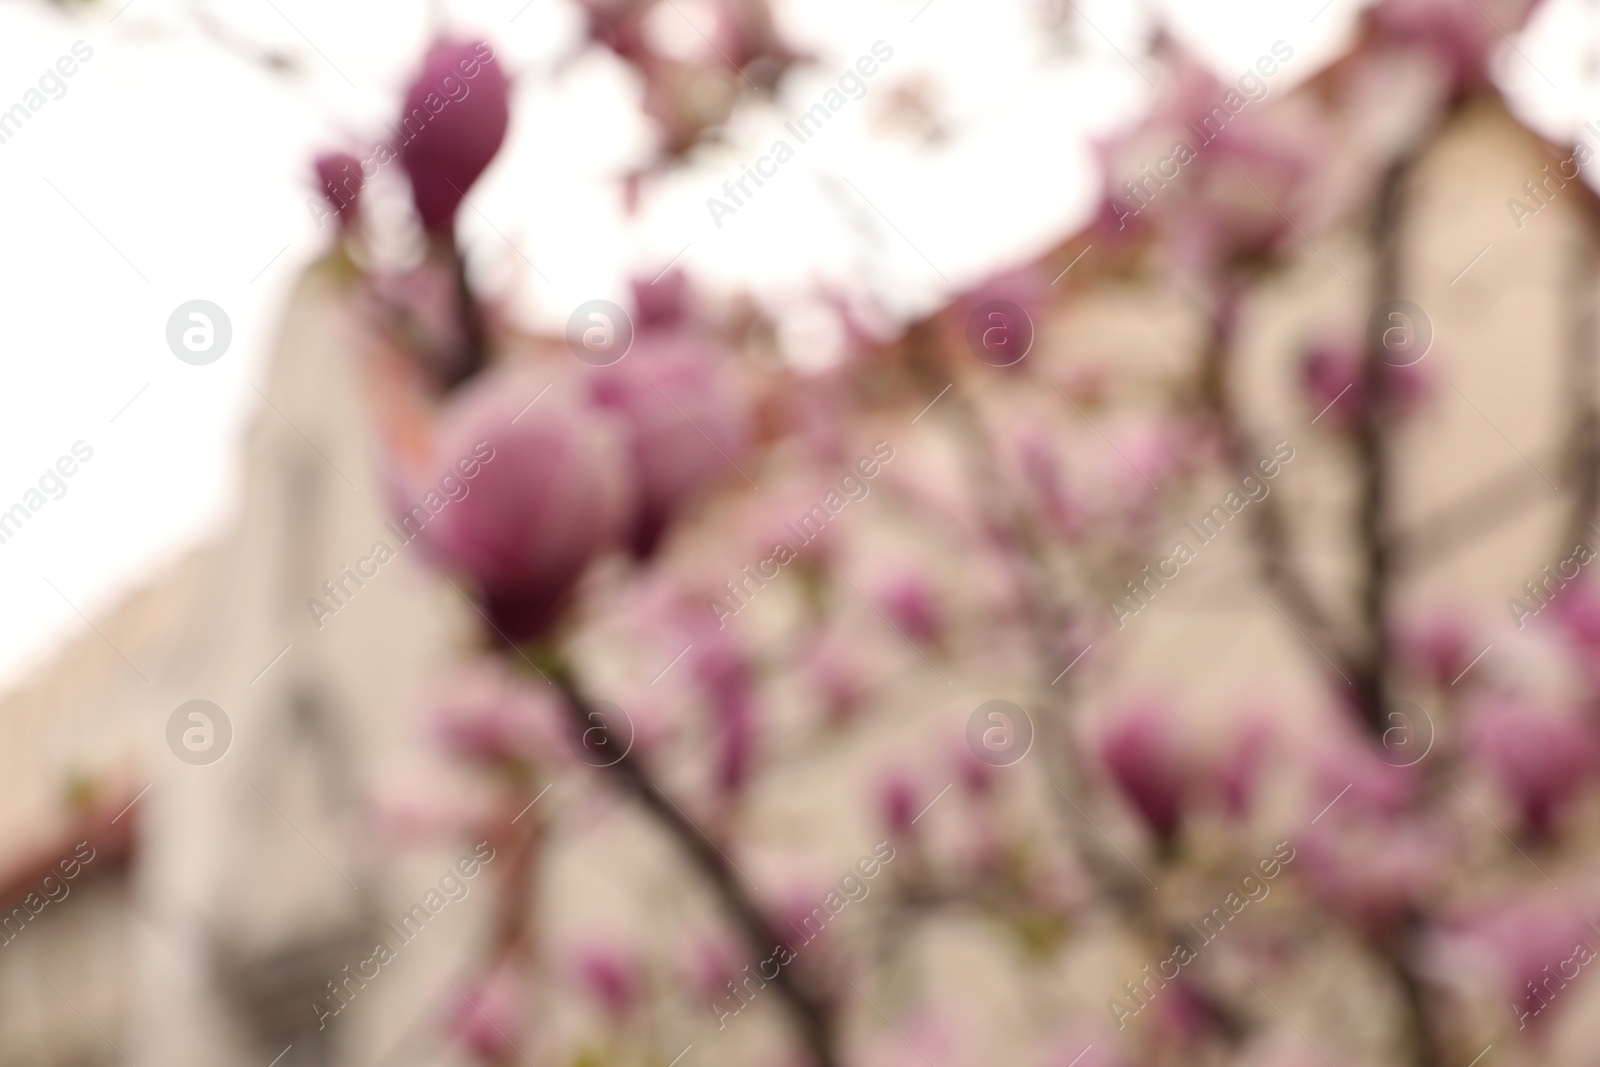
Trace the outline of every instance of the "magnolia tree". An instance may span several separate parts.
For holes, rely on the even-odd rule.
[[[1101,148],[1107,191],[1093,220],[1042,260],[998,275],[927,318],[894,324],[840,303],[841,353],[826,370],[803,373],[773,355],[773,324],[747,302],[712,304],[679,271],[635,286],[632,314],[602,302],[577,308],[567,337],[528,336],[470,282],[454,221],[506,132],[508,81],[488,41],[440,40],[407,91],[398,158],[411,182],[426,251],[404,267],[383,262],[360,202],[364,160],[331,154],[317,163],[368,328],[364,365],[395,510],[439,573],[474,605],[480,641],[425,712],[437,748],[474,771],[491,801],[468,830],[493,842],[494,917],[477,966],[448,1008],[455,1037],[484,1063],[673,1063],[680,1055],[804,1064],[985,1062],[1000,1056],[1057,1067],[1179,1062],[1471,1064],[1479,1056],[1544,1063],[1563,1019],[1581,1021],[1580,990],[1600,935],[1585,861],[1600,754],[1600,590],[1578,579],[1595,507],[1592,346],[1576,331],[1568,509],[1560,569],[1520,593],[1516,668],[1473,666],[1496,635],[1398,596],[1397,433],[1432,391],[1427,315],[1407,300],[1404,242],[1420,159],[1471,109],[1497,100],[1488,63],[1530,14],[1526,0],[1389,0],[1366,11],[1349,54],[1294,89],[1271,89],[1295,47],[1279,40],[1235,83],[1222,83],[1160,34],[1142,59],[1164,79],[1145,119]],[[1123,633],[1226,528],[1272,621],[1302,646],[1318,700],[1265,705],[1202,729],[1185,701],[1145,691],[1087,717],[1117,676]],[[798,58],[757,0],[718,0],[712,63],[663,55],[644,29],[651,4],[593,5],[590,35],[637,71],[660,157],[627,181],[634,192],[677,165],[751,95],[771,93]],[[550,781],[633,814],[697,888],[703,922],[632,939],[613,930],[577,945],[544,903],[550,852],[598,808],[535,803]],[[1329,239],[1363,248],[1364,309],[1342,333],[1290,352],[1305,408],[1294,441],[1266,434],[1239,372],[1244,321],[1260,293]],[[1180,306],[1182,356],[1159,368],[1063,359],[1056,324],[1080,309],[1143,291]],[[1317,567],[1281,491],[1311,448],[1349,479],[1346,522]],[[785,812],[850,854],[845,867],[774,863],[774,805]],[[976,995],[940,998],[924,952],[930,933],[975,943]],[[722,1041],[756,1015],[775,1037],[756,1054]]]

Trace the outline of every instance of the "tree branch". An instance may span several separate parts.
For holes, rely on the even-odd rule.
[[[1348,678],[1359,671],[1345,640],[1336,631],[1311,586],[1297,566],[1278,494],[1269,494],[1252,504],[1247,524],[1260,576],[1273,592],[1283,610],[1292,617],[1314,647],[1331,656]],[[1234,402],[1231,380],[1234,323],[1237,313],[1237,293],[1226,292],[1210,312],[1211,332],[1200,370],[1200,390],[1216,424],[1228,463],[1239,477],[1258,474],[1254,465],[1262,452]]]
[[[987,526],[1003,547],[1016,553],[1024,573],[1020,591],[1038,665],[1039,743],[1047,764],[1045,775],[1071,851],[1101,891],[1101,897],[1148,945],[1165,951],[1188,935],[1163,918],[1141,872],[1129,873],[1127,858],[1113,852],[1109,841],[1102,845],[1085,809],[1089,805],[1086,764],[1072,731],[1062,728],[1054,709],[1066,705],[1068,689],[1055,688],[1062,676],[1054,673],[1060,652],[1059,641],[1078,614],[1076,605],[1056,594],[1043,537],[1023,505],[1009,492],[992,439],[978,409],[959,377],[943,412],[962,440],[969,484],[992,521]],[[1237,1049],[1251,1029],[1245,1016],[1199,978],[1190,975],[1184,983],[1225,1042]],[[1058,776],[1065,787],[1055,785]]]
[[[630,751],[601,771],[650,814],[667,832],[711,886],[718,899],[739,928],[756,959],[765,959],[779,943],[786,940],[775,931],[754,900],[744,891],[730,862],[711,840],[702,833],[657,786],[638,759]],[[816,1067],[841,1067],[835,1047],[836,1031],[831,1004],[811,991],[794,970],[779,966],[775,977],[760,976],[774,987],[790,1011]],[[591,718],[591,707],[564,664],[556,662],[544,669],[561,693],[570,723],[580,736],[594,726],[599,717]]]
[[[1364,403],[1354,433],[1359,483],[1357,523],[1358,539],[1364,563],[1359,609],[1366,640],[1363,658],[1353,679],[1357,692],[1357,708],[1370,732],[1380,737],[1388,724],[1391,647],[1389,607],[1395,560],[1394,544],[1389,527],[1392,510],[1392,474],[1388,432],[1395,413],[1382,335],[1370,330],[1363,373]],[[1381,181],[1371,232],[1376,258],[1373,286],[1374,309],[1400,295],[1402,199],[1415,157],[1409,153],[1389,165]]]

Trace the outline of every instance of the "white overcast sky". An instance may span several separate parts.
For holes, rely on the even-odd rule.
[[[0,511],[15,503],[79,439],[95,455],[0,553],[0,687],[86,627],[63,596],[91,617],[228,522],[235,506],[240,442],[255,409],[276,319],[297,272],[323,242],[306,207],[308,159],[326,145],[361,142],[386,118],[441,9],[453,27],[489,36],[519,77],[509,144],[472,198],[494,227],[466,211],[463,231],[489,284],[513,288],[529,322],[561,323],[575,304],[598,295],[624,300],[628,272],[657,269],[679,252],[692,273],[725,286],[738,284],[791,309],[820,282],[867,286],[892,307],[930,306],[949,291],[923,255],[955,286],[1054,244],[1085,215],[1095,190],[1087,139],[1136,118],[1150,89],[1116,50],[1132,53],[1139,30],[1129,0],[1076,0],[1097,30],[1083,30],[1083,58],[1068,62],[1034,26],[1036,0],[790,0],[780,11],[787,32],[822,61],[818,73],[793,80],[779,106],[737,124],[733,149],[672,185],[637,222],[622,218],[613,177],[645,157],[650,137],[623,66],[600,52],[567,64],[583,23],[571,0],[485,0],[445,5],[412,0],[239,0],[214,5],[236,33],[296,56],[303,73],[284,79],[247,64],[197,31],[177,0],[144,0],[64,14],[38,0],[11,0],[0,8],[0,111],[14,103],[80,39],[95,54],[0,152]],[[1165,5],[1181,36],[1227,75],[1241,71],[1281,37],[1296,50],[1283,78],[1300,80],[1340,49],[1359,2],[1354,0],[1169,0]],[[1584,0],[1554,0],[1503,67],[1525,116],[1554,135],[1600,115],[1600,95],[1579,79],[1590,34]],[[896,54],[871,81],[867,101],[849,106],[734,218],[714,227],[703,201],[879,38]],[[873,95],[918,72],[937,85],[952,137],[935,153],[871,139],[863,122]],[[164,344],[165,323],[176,305],[199,297],[221,305],[233,321],[234,345],[220,361],[200,368],[177,361]],[[846,177],[917,246],[886,239],[862,277],[857,225],[877,223],[840,192]],[[541,282],[495,231],[512,240],[552,282]],[[806,316],[795,312],[793,339],[806,338]],[[700,10],[695,0],[675,0],[691,20]]]

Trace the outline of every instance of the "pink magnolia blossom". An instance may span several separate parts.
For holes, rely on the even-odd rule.
[[[1364,415],[1371,392],[1366,381],[1367,353],[1361,344],[1348,341],[1318,342],[1309,349],[1302,364],[1301,383],[1307,406],[1320,423],[1344,430],[1354,427]],[[1392,410],[1402,417],[1410,415],[1420,407],[1430,391],[1430,381],[1421,363],[1404,366],[1382,364],[1377,371],[1385,376],[1384,384]]]
[[[716,0],[696,7],[693,35],[679,45],[669,44],[651,30],[650,17],[662,9],[647,0],[580,0],[589,18],[588,35],[628,63],[642,83],[641,110],[662,126],[658,157],[644,169],[646,174],[660,167],[661,158],[682,156],[697,144],[708,127],[722,122],[742,86],[768,91],[776,85],[783,71],[798,58],[777,32],[767,4],[758,0]]]
[[[1348,427],[1355,425],[1359,418],[1360,406],[1358,402],[1363,361],[1363,353],[1351,346],[1337,347],[1318,344],[1309,350],[1302,365],[1301,382],[1307,405],[1319,421],[1326,419],[1330,424]]]
[[[628,543],[642,559],[653,553],[671,523],[698,497],[719,482],[740,478],[737,468],[748,438],[748,417],[745,402],[733,379],[731,365],[709,337],[692,328],[640,330],[627,357],[612,366],[592,369],[586,380],[591,402],[614,415],[626,430],[639,489],[639,504]]]
[[[482,657],[461,668],[433,700],[427,717],[430,731],[444,749],[463,759],[486,762],[547,760],[565,753],[562,712],[553,688],[539,680],[519,677],[500,658]]]
[[[1448,686],[1459,677],[1483,646],[1476,633],[1459,612],[1440,610],[1402,627],[1398,638],[1402,661],[1414,672],[1436,686]]]
[[[1363,737],[1356,736],[1346,724],[1340,722],[1328,726],[1310,745],[1308,757],[1312,790],[1307,799],[1308,817],[1319,817],[1325,809],[1328,818],[1341,818],[1350,813],[1386,817],[1404,814],[1412,809],[1418,794],[1418,774],[1415,765],[1405,766],[1406,760],[1397,759]]]
[[[627,1016],[638,1006],[644,991],[644,976],[639,960],[630,950],[619,944],[603,941],[596,941],[576,949],[574,956],[574,968],[586,991],[614,1020]]]
[[[1523,1026],[1547,1024],[1554,1016],[1543,1009],[1564,1002],[1573,1003],[1575,994],[1560,992],[1588,971],[1599,939],[1582,915],[1582,902],[1546,892],[1499,903],[1447,926],[1439,935],[1443,946],[1468,965],[1459,969],[1494,975],[1500,996],[1509,999]]]
[[[734,548],[750,568],[750,574],[770,573],[774,565],[784,568],[807,569],[828,565],[834,559],[840,537],[834,529],[803,525],[810,512],[837,485],[820,477],[802,476],[773,487],[771,491],[739,498],[735,503],[736,513],[733,522]],[[726,573],[724,580],[735,579],[735,591],[760,599],[763,595],[755,581],[741,573]],[[729,590],[725,587],[714,591],[736,607]]]
[[[1115,713],[1099,739],[1099,758],[1117,788],[1158,838],[1168,839],[1175,833],[1188,798],[1191,772],[1189,753],[1178,735],[1177,718],[1168,703],[1152,698],[1142,698],[1127,704]]]
[[[1106,446],[1094,449],[1099,458],[1099,482],[1109,488],[1111,520],[1118,527],[1146,530],[1157,515],[1162,491],[1169,490],[1192,467],[1200,442],[1184,422],[1165,417],[1141,416],[1123,420],[1108,428]]]
[[[956,779],[970,796],[985,797],[992,793],[998,772],[995,766],[979,758],[968,744],[966,737],[962,736],[951,747],[950,761]]]
[[[651,281],[636,278],[630,283],[634,299],[633,325],[637,331],[677,328],[684,323],[688,309],[688,277],[681,268],[674,267],[670,271]]]
[[[717,0],[703,9],[706,54],[700,57],[701,62],[718,67],[731,64],[733,70],[747,70],[760,84],[771,84],[764,78],[776,72],[765,69],[776,63],[778,71],[795,57],[775,29],[766,6],[746,0]],[[650,76],[658,74],[664,60],[655,47],[643,21],[653,5],[632,0],[581,0],[581,6],[589,16],[589,35]]]
[[[748,656],[725,631],[708,628],[695,640],[688,655],[690,671],[705,694],[711,715],[716,747],[715,784],[723,795],[735,794],[746,784],[754,767],[757,746],[755,673]]]
[[[891,769],[883,774],[877,785],[878,808],[884,825],[891,835],[901,838],[910,836],[913,831],[913,822],[918,813],[917,784],[909,774],[899,769]]]
[[[820,634],[804,648],[799,661],[801,674],[817,693],[825,720],[832,725],[841,725],[853,719],[862,708],[870,686],[866,667],[852,644],[830,631]]]
[[[1387,0],[1374,8],[1371,18],[1380,40],[1423,49],[1438,64],[1452,88],[1458,92],[1484,84],[1488,79],[1488,63],[1495,48],[1510,34],[1521,28],[1540,0]]]
[[[1111,432],[1118,449],[1140,472],[1159,484],[1171,480],[1190,468],[1195,461],[1198,442],[1189,424],[1179,419],[1159,416],[1129,420]]]
[[[960,296],[954,306],[967,312],[990,300],[1004,300],[1017,304],[1034,319],[1036,328],[1050,305],[1052,296],[1049,281],[1037,264],[1029,263],[993,274]]]
[[[946,617],[932,584],[925,575],[907,568],[902,568],[886,578],[878,587],[875,599],[878,605],[899,631],[915,643],[941,644],[946,628]]]
[[[1218,81],[1208,68],[1167,41],[1172,73],[1148,118],[1133,131],[1102,146],[1107,185],[1107,205],[1098,227],[1102,234],[1124,239],[1130,232],[1154,237],[1160,244],[1169,270],[1186,277],[1237,260],[1249,260],[1271,255],[1319,216],[1320,177],[1336,133],[1314,107],[1267,106],[1267,93],[1250,100]]]
[[[1067,679],[1074,676],[1081,680],[1106,659],[1107,640],[1110,628],[1102,617],[1096,615],[1069,620],[1053,637],[1054,662],[1069,673],[1056,676],[1055,680],[1062,688],[1068,684]]]
[[[802,958],[812,955],[819,949],[828,949],[839,940],[838,925],[833,923],[826,902],[829,893],[838,894],[834,885],[808,879],[791,885],[786,889],[772,913],[773,929],[778,939],[786,943]],[[736,964],[741,970],[734,975],[736,985],[747,975],[756,973],[759,963],[744,957]]]
[[[1003,301],[1015,306],[1029,320],[1027,329],[1020,322],[1011,325],[1019,331],[1018,338],[1031,333],[1032,347],[1036,349],[1038,334],[1044,328],[1052,294],[1048,280],[1037,265],[1030,263],[992,275],[958,297],[951,306],[948,327],[958,335],[957,347],[964,352],[966,348],[966,334],[970,318],[985,304],[991,301]],[[1026,354],[1019,349],[1011,355],[1020,360]]]
[[[745,961],[747,952],[737,940],[727,933],[702,933],[690,939],[682,946],[676,970],[691,983],[700,996],[711,999],[727,996],[727,986],[736,980]]]
[[[1413,817],[1381,816],[1342,806],[1352,798],[1348,793],[1294,840],[1294,858],[1287,866],[1309,893],[1326,911],[1343,918],[1364,933],[1378,934],[1392,929],[1436,892],[1456,848],[1444,827]]]
[[[1199,264],[1271,255],[1296,237],[1296,224],[1302,229],[1315,224],[1321,209],[1317,201],[1321,176],[1334,134],[1311,108],[1263,108],[1251,103],[1210,140],[1195,145],[1200,155],[1194,164],[1197,192],[1190,203],[1177,206],[1175,249],[1179,261]],[[1204,131],[1217,103],[1226,97],[1211,100],[1212,112],[1197,119],[1195,128]]]
[[[1356,732],[1345,719],[1330,719],[1308,743],[1306,755],[1310,787],[1303,810],[1308,828],[1293,839],[1295,856],[1287,866],[1322,907],[1369,935],[1386,932],[1405,919],[1436,888],[1457,847],[1447,828],[1416,813],[1420,776],[1417,765],[1395,765],[1389,752]]]
[[[1222,811],[1231,818],[1244,818],[1251,809],[1267,760],[1277,741],[1276,733],[1271,721],[1263,715],[1255,715],[1248,718],[1228,736],[1222,751],[1208,769],[1210,786]]]
[[[496,155],[508,129],[510,84],[491,47],[484,41],[440,39],[427,52],[420,70],[408,86],[397,131],[404,139],[398,153],[411,181],[414,201],[425,230],[438,234],[451,233],[460,204],[468,191]]]
[[[1180,973],[1179,979],[1151,1003],[1155,1023],[1175,1041],[1188,1045],[1204,1039],[1207,1031],[1215,1021],[1214,1014],[1203,995],[1191,985],[1185,976]]]
[[[524,998],[526,994],[525,984],[509,965],[501,965],[485,977],[457,983],[459,993],[453,991],[450,1029],[453,1035],[473,1056],[486,1061],[495,1060],[515,1051],[518,1036],[525,1022]]]
[[[1560,590],[1551,602],[1551,618],[1568,641],[1580,651],[1590,654],[1586,659],[1592,659],[1594,653],[1600,653],[1600,583],[1586,579]]]
[[[1076,493],[1063,466],[1054,436],[1043,427],[1027,427],[1017,436],[1015,465],[1019,489],[1049,528],[1070,541],[1077,541],[1084,533],[1088,517],[1086,505]]]
[[[467,489],[460,499],[444,501],[421,531],[429,556],[441,567],[464,572],[477,586],[492,626],[508,641],[521,641],[543,633],[555,622],[590,561],[621,541],[633,510],[631,470],[610,422],[583,409],[557,388],[541,398],[549,378],[528,371],[497,370],[475,379],[449,400],[436,440],[430,483],[437,486],[446,475],[460,479]],[[464,463],[476,468],[469,481]]]
[[[1468,724],[1466,745],[1476,761],[1488,771],[1517,808],[1526,826],[1536,834],[1549,833],[1561,812],[1600,769],[1600,743],[1591,724],[1571,713],[1537,707],[1521,698],[1502,696],[1485,700],[1473,711]]]
[[[593,40],[612,50],[615,54],[631,63],[641,64],[652,55],[643,17],[651,5],[633,0],[580,0],[580,5],[588,17],[588,33]]]

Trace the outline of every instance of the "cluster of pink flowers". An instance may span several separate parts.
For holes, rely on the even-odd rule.
[[[1405,219],[1394,203],[1421,151],[1474,100],[1492,98],[1491,58],[1534,7],[1524,0],[1383,0],[1366,10],[1347,56],[1306,80],[1287,43],[1228,86],[1162,35],[1153,49],[1170,76],[1144,121],[1102,147],[1107,193],[1094,219],[1040,261],[997,274],[925,317],[876,334],[841,307],[842,359],[814,374],[763,361],[773,325],[748,304],[698,305],[681,273],[635,284],[633,346],[612,366],[588,366],[551,338],[520,334],[468,285],[452,219],[507,133],[509,84],[496,67],[400,152],[432,260],[389,277],[359,256],[359,191],[342,156],[316,163],[374,322],[366,368],[395,499],[410,499],[480,441],[495,450],[468,494],[425,526],[418,543],[481,619],[479,648],[428,707],[437,747],[482,775],[494,800],[469,818],[506,856],[492,939],[452,1012],[455,1035],[478,1058],[512,1063],[541,1008],[530,990],[550,970],[619,1036],[604,1056],[667,1062],[651,1014],[726,997],[813,899],[817,870],[761,840],[762,808],[818,753],[847,753],[826,790],[859,800],[856,834],[886,834],[899,858],[872,894],[766,985],[797,1056],[814,1065],[978,1062],[971,1036],[993,1021],[986,1005],[955,1012],[896,979],[951,916],[1019,950],[994,957],[1063,976],[1087,943],[1105,959],[1167,959],[1181,924],[1232,892],[1228,880],[1282,843],[1285,878],[1163,982],[1149,1014],[1101,1010],[1130,969],[1076,967],[1034,1059],[1058,1067],[1167,1062],[1309,1063],[1262,1008],[1318,959],[1393,1004],[1394,1025],[1308,1028],[1351,1060],[1465,1063],[1489,1041],[1543,1041],[1587,975],[1599,902],[1579,861],[1600,795],[1600,592],[1579,578],[1521,631],[1477,626],[1461,612],[1419,614],[1395,578],[1393,430],[1426,416],[1442,352],[1399,366],[1373,347],[1370,322],[1341,320],[1291,346],[1278,379],[1300,386],[1308,459],[1251,501],[1235,541],[1262,598],[1311,662],[1292,695],[1255,694],[1228,717],[1211,697],[1120,685],[1132,645],[1106,608],[1122,578],[1165,549],[1200,486],[1237,485],[1264,453],[1237,367],[1254,294],[1336,235],[1391,264]],[[555,847],[537,789],[552,781],[584,791],[586,817],[618,797],[638,808],[695,874],[721,920],[686,936],[552,938],[539,929],[538,862]],[[796,59],[757,0],[725,0],[698,60],[667,47],[647,3],[586,4],[592,38],[637,71],[662,149],[631,187],[704,142],[747,86],[765,94]],[[1069,313],[1132,282],[1194,310],[1191,359],[1156,373],[1061,342]],[[1294,482],[1316,462],[1342,465],[1357,488],[1340,566],[1358,593],[1347,599],[1300,559]],[[792,552],[738,612],[714,610],[734,561],[771,558],[785,522],[827,497],[866,441],[890,441],[895,462]],[[1037,332],[1036,351],[1006,368],[981,360],[967,342],[971,316],[996,299],[1022,310]],[[1009,763],[961,732],[978,693],[1023,706],[1027,741]],[[430,50],[404,104],[410,112],[479,45],[448,40]],[[1375,228],[1376,203],[1401,216]]]

